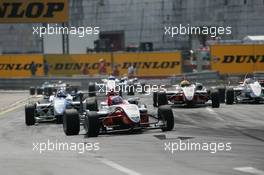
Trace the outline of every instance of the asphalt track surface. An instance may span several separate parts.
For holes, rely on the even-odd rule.
[[[190,108],[174,108],[175,122],[175,129],[170,132],[162,132],[159,130],[150,130],[140,133],[136,133],[101,135],[96,138],[87,138],[82,130],[80,135],[76,136],[66,136],[63,132],[62,126],[51,123],[42,123],[29,127],[24,124],[24,101],[29,97],[26,92],[12,93],[0,92],[1,97],[0,124],[0,174],[11,175],[15,174],[28,175],[34,175],[38,174],[45,175],[99,174],[118,175],[126,174],[133,175],[175,174],[196,175],[221,175],[225,174],[230,175],[251,174],[264,175],[264,105],[256,105],[248,104],[227,106],[223,104],[220,109],[213,109],[210,107]],[[72,143],[99,144],[100,149],[81,153],[77,151],[45,151],[41,153],[39,150],[34,150],[34,143],[46,143],[49,141],[55,143]],[[198,150],[185,151],[175,150],[173,151],[166,149],[165,145],[179,144],[180,140],[186,143],[231,143],[232,150],[226,151],[218,151],[212,154],[210,151]],[[157,111],[152,106],[151,96],[140,95],[142,102],[147,104],[151,112]],[[8,103],[4,103],[3,99],[7,99]]]

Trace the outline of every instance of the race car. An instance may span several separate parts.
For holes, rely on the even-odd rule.
[[[97,101],[95,98],[92,100],[88,100],[87,104],[87,109],[80,110],[72,109],[66,109],[65,114],[63,120],[63,127],[65,135],[78,135],[80,131],[80,127],[82,124],[84,128],[88,137],[96,137],[100,134],[106,134],[112,132],[122,132],[139,130],[146,129],[160,129],[163,131],[171,131],[174,127],[174,118],[172,110],[169,106],[160,106],[156,115],[149,114],[145,104],[140,104],[139,99],[135,98],[131,98],[125,101],[121,96],[113,94],[108,94],[106,101],[101,102],[99,108],[97,108]]]
[[[114,89],[118,92],[118,90],[121,96],[123,92],[126,92],[128,96],[129,95],[134,95],[137,88],[143,89],[141,93],[144,93],[144,84],[140,82],[139,82],[138,78],[136,78],[128,79],[128,77],[124,77],[120,79],[117,78],[113,76],[110,76],[106,79],[102,79],[106,93]]]
[[[263,81],[258,81],[252,78],[245,78],[243,82],[239,82],[241,83],[237,86],[235,87],[228,87],[226,91],[226,104],[230,105],[234,103],[259,103],[264,102],[264,90]]]
[[[78,86],[75,86],[67,84],[61,81],[56,82],[52,83],[53,82],[46,82],[48,81],[44,82],[41,86],[36,87],[36,88],[32,86],[29,91],[30,91],[30,95],[35,95],[35,94],[39,95],[43,95],[47,97],[48,97],[54,93],[59,89],[64,88],[68,91],[75,91],[77,92],[79,88]]]
[[[62,124],[62,121],[65,110],[68,107],[73,108],[71,107],[79,108],[80,104],[78,97],[78,93],[72,92],[74,93],[68,93],[65,89],[61,87],[56,93],[57,94],[50,95],[48,99],[44,98],[40,101],[34,102],[36,103],[29,102],[25,107],[25,122],[27,126],[33,125],[37,122],[48,121],[56,121],[57,124]]]
[[[209,101],[211,101],[211,106],[214,108],[219,108],[220,104],[219,93],[217,89],[208,90],[200,83],[191,84],[188,80],[184,80],[178,85],[174,85],[175,89],[175,90],[170,91],[156,92],[153,93],[153,106],[156,107],[163,105],[172,104],[175,106],[179,105],[182,106],[192,107],[198,105],[203,105],[207,103]]]

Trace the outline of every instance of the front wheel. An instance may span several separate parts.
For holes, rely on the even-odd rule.
[[[234,89],[230,88],[226,90],[226,104],[230,105],[234,103]]]
[[[169,131],[173,130],[174,126],[174,116],[172,110],[170,106],[164,105],[165,106],[160,106],[158,109],[158,117],[162,120],[164,121],[164,125],[161,129],[163,130],[161,131]]]
[[[25,124],[29,126],[34,125],[35,123],[35,106],[33,104],[29,104],[25,106]]]
[[[76,109],[67,109],[65,112],[64,116],[63,117],[63,128],[64,132],[67,136],[72,135],[78,135],[80,130],[80,120],[78,112]]]
[[[91,111],[87,111],[87,115],[85,117],[84,127],[86,131],[88,137],[97,137],[99,134],[100,129],[99,114],[98,116],[97,112]]]
[[[61,115],[57,115],[55,116],[56,120],[56,124],[63,124],[63,116]]]
[[[211,92],[211,98],[212,104],[212,108],[219,108],[220,107],[220,103],[219,92],[215,91]]]

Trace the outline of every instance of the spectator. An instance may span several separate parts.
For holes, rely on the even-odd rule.
[[[130,78],[134,76],[135,74],[135,69],[133,65],[131,64],[128,68],[128,78]]]
[[[33,76],[35,76],[37,71],[37,67],[34,61],[32,61],[31,64],[30,69],[32,77]]]
[[[99,75],[106,75],[106,64],[104,59],[100,59],[99,62]]]
[[[120,72],[118,68],[118,65],[115,64],[113,68],[113,70],[112,75],[116,77],[118,77],[120,74]]]
[[[47,76],[48,76],[50,66],[47,61],[48,60],[44,59],[43,67],[44,75]]]
[[[86,63],[82,71],[83,76],[84,75],[88,75],[89,73],[88,63],[87,65]]]

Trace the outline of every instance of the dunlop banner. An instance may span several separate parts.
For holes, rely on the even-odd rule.
[[[137,75],[140,76],[169,76],[177,74],[181,74],[181,53],[179,52],[144,52],[142,53],[126,53],[116,54],[115,57],[115,64],[117,64],[120,70],[121,74],[127,74],[128,66],[133,65],[136,69]]]
[[[238,74],[243,73],[241,74],[251,73],[255,71],[264,71],[264,45],[256,45],[250,44],[252,45],[212,45],[210,49],[211,53],[211,64],[212,70],[218,71],[223,74]]]
[[[57,1],[51,0],[0,0],[0,23],[54,23],[67,22],[68,20],[68,0],[55,0]]]
[[[5,78],[14,77],[30,77],[31,75],[31,66],[33,60],[36,65],[37,69],[36,76],[42,76],[43,74],[43,66],[42,68],[43,62],[43,56],[41,55],[4,55],[0,56],[0,77],[7,77]]]
[[[61,75],[66,75],[64,76],[73,75],[77,75],[82,74],[85,67],[88,67],[88,75],[98,75],[99,60],[101,59],[105,60],[108,75],[112,73],[112,61],[116,66],[120,73],[120,75],[124,75],[128,73],[128,68],[131,64],[136,68],[137,76],[169,76],[181,73],[181,56],[180,52],[147,52],[145,53],[118,53],[111,55],[110,53],[100,54],[76,55],[45,55],[45,60],[49,63],[51,68],[49,74],[54,76]]]
[[[55,76],[65,76],[78,75],[82,74],[82,73],[86,66],[87,66],[88,70],[88,75],[96,75],[100,72],[98,72],[99,60],[101,59],[105,60],[107,69],[107,72],[111,73],[111,62],[110,64],[111,58],[110,60],[111,55],[109,54],[97,54],[81,55],[75,54],[77,55],[45,55],[44,57],[50,66],[50,69],[49,74]]]

